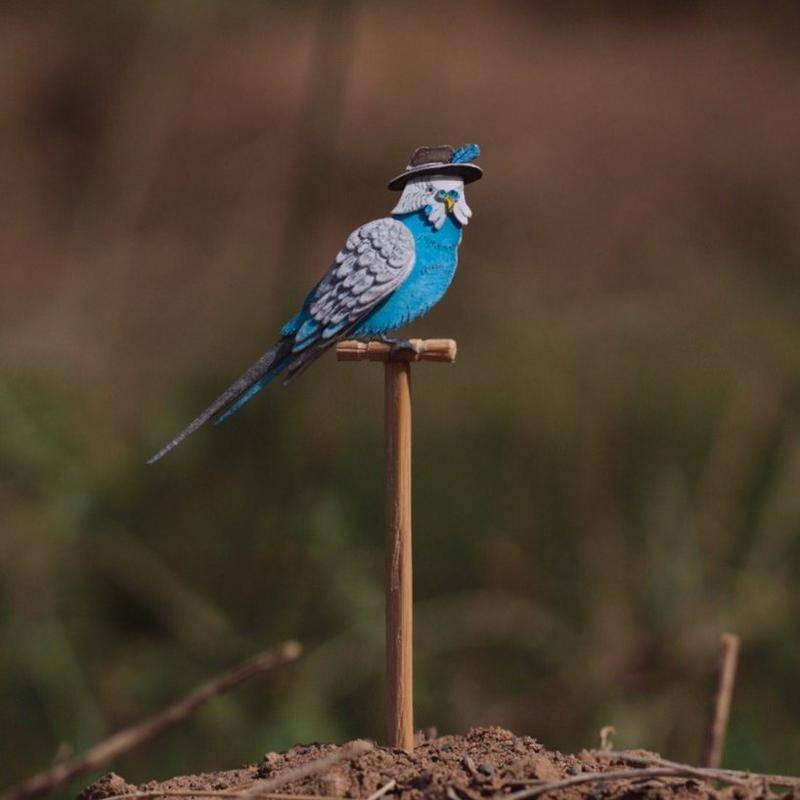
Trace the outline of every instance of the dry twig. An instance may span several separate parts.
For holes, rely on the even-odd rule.
[[[708,730],[702,762],[706,767],[715,768],[720,766],[722,757],[736,673],[740,641],[739,637],[730,633],[723,633],[721,637],[721,649],[716,691],[711,719]]]
[[[301,648],[297,642],[287,641],[252,658],[233,670],[209,682],[182,699],[142,721],[122,730],[93,746],[82,755],[74,759],[57,764],[50,769],[39,773],[1,795],[0,800],[28,800],[53,791],[79,776],[93,770],[150,740],[169,728],[181,722],[197,709],[214,697],[232,689],[249,679],[282,664],[296,660],[300,656]]]
[[[737,770],[698,767],[694,767],[665,759],[657,756],[625,751],[593,751],[592,756],[620,760],[630,764],[648,767],[652,766],[662,767],[679,768],[692,771],[696,777],[707,780],[719,781],[737,785],[751,786],[754,780],[771,785],[791,788],[796,787],[800,788],[800,777],[773,775]]]
[[[543,781],[533,787],[509,794],[501,794],[494,796],[499,800],[528,800],[544,794],[584,783],[594,783],[619,780],[628,780],[637,781],[653,778],[678,777],[698,778],[696,772],[693,768],[686,769],[675,767],[653,767],[649,768],[626,769],[601,772],[585,773],[554,781]],[[744,785],[748,785],[743,781],[730,781]]]
[[[391,791],[396,787],[396,780],[392,779],[385,784],[369,796],[366,800],[378,800],[386,794]]]
[[[260,797],[265,793],[272,792],[279,787],[305,778],[311,775],[323,772],[338,763],[342,761],[358,757],[373,749],[375,745],[364,740],[355,740],[344,745],[329,755],[292,769],[284,770],[273,778],[254,781],[252,785],[239,796],[251,798]]]
[[[162,789],[158,790],[137,791],[108,797],[104,800],[154,800],[161,798],[238,798],[242,800],[252,796],[241,790],[205,790],[201,789],[179,790]],[[320,795],[264,793],[258,795],[259,800],[343,800],[339,797]]]
[[[240,800],[342,800],[337,798],[320,795],[290,794],[276,794],[273,790],[278,787],[324,771],[341,761],[357,757],[373,749],[374,744],[361,740],[356,740],[339,748],[329,755],[293,769],[286,770],[271,779],[255,780],[232,790],[152,790],[131,792],[112,796],[105,800],[147,800],[151,798],[189,797],[204,798],[234,798]],[[395,787],[395,782],[391,781],[368,799],[378,798]]]
[[[611,737],[616,734],[616,730],[614,726],[610,725],[606,725],[601,728],[599,732],[600,740],[600,749],[606,751],[613,749],[613,744],[611,740]]]
[[[465,768],[476,782],[479,782],[484,779],[478,771],[472,758],[467,754],[465,754],[462,759],[462,763]]]

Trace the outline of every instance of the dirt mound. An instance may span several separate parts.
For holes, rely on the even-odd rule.
[[[536,788],[543,782],[557,781],[595,773],[630,769],[630,764],[595,756],[585,751],[573,756],[548,750],[532,737],[515,735],[500,727],[472,729],[467,736],[444,736],[420,742],[412,754],[387,748],[375,747],[353,758],[345,759],[314,774],[296,777],[271,791],[283,795],[313,795],[329,797],[366,798],[391,781],[396,782],[385,796],[389,800],[479,800]],[[246,791],[255,779],[270,780],[338,752],[339,746],[325,744],[297,745],[285,753],[268,753],[259,764],[236,770],[178,777],[162,782],[150,782],[135,788],[116,775],[102,777],[79,796],[80,800],[97,800],[129,792]],[[713,784],[697,778],[658,776],[616,781],[594,780],[558,789],[558,797],[567,800],[582,798],[668,800],[672,798],[713,800],[720,797],[729,800],[741,796],[740,790],[718,790]]]

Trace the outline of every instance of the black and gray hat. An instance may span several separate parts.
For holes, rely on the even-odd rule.
[[[458,148],[449,145],[427,146],[419,147],[413,153],[404,172],[389,181],[388,186],[389,190],[401,190],[411,177],[428,175],[454,175],[462,178],[466,184],[480,179],[483,173],[481,168],[471,161],[480,155],[480,148],[475,144],[468,144]]]

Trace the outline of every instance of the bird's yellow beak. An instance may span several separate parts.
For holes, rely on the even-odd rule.
[[[448,196],[447,196],[444,201],[448,213],[450,213],[452,210],[455,204],[455,202],[452,197]]]

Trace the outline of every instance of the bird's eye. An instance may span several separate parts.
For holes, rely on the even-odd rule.
[[[443,190],[438,190],[435,196],[435,199],[440,202],[444,201],[447,195],[447,193]]]

